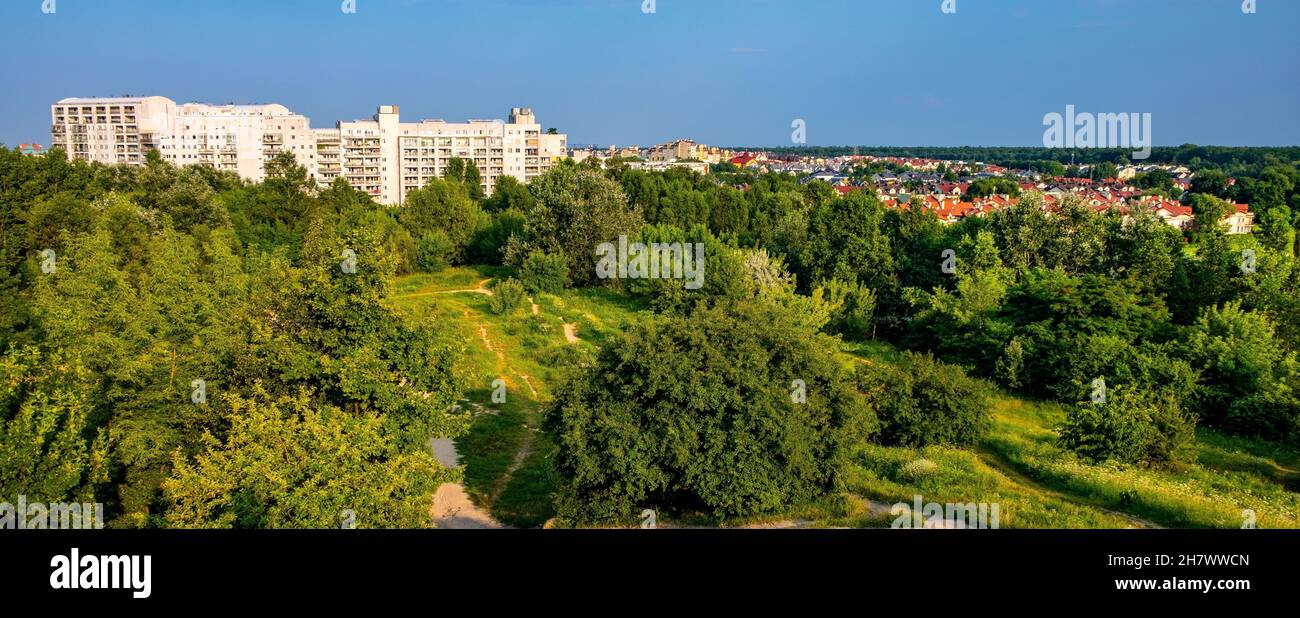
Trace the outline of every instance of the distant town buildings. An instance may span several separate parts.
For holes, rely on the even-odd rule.
[[[37,144],[19,144],[18,149],[21,154],[27,156],[44,156],[48,150],[43,145]]]
[[[1160,171],[1172,177],[1176,197],[1189,189],[1193,173],[1186,167],[1174,165],[1119,166],[1115,178],[1096,180],[1088,178],[1053,178],[1028,170],[1008,168],[976,162],[869,156],[844,156],[814,164],[811,159],[788,162],[763,162],[763,168],[799,175],[803,183],[819,180],[827,183],[842,196],[857,191],[873,192],[888,208],[910,208],[914,199],[923,208],[934,212],[941,222],[951,224],[967,217],[980,217],[1018,203],[1017,197],[1005,193],[979,197],[968,194],[971,184],[982,179],[1001,178],[1013,179],[1021,193],[1036,192],[1043,195],[1043,207],[1048,213],[1057,211],[1062,201],[1071,196],[1098,212],[1116,211],[1127,221],[1134,208],[1146,208],[1167,224],[1182,230],[1189,229],[1194,222],[1192,208],[1171,197],[1149,194],[1131,184],[1138,173]],[[1247,204],[1232,204],[1230,212],[1221,222],[1227,234],[1248,234],[1253,231],[1255,216]],[[863,164],[883,164],[890,170],[864,175],[859,172]],[[755,166],[760,164],[743,155],[731,161],[736,165]]]
[[[730,157],[730,152],[717,147],[711,147],[699,144],[689,139],[681,139],[670,143],[657,145],[649,149],[647,159],[652,162],[691,161],[699,161],[708,164],[716,164]]]
[[[473,120],[459,124],[441,120],[401,121],[398,106],[381,106],[371,120],[339,121],[334,128],[311,128],[309,119],[280,105],[212,105],[193,103],[179,105],[163,96],[64,99],[52,105],[52,146],[64,149],[72,159],[113,164],[141,165],[148,150],[156,149],[163,159],[179,166],[198,165],[234,172],[251,181],[263,180],[265,163],[283,151],[290,153],[321,186],[341,178],[385,204],[400,204],[411,191],[444,174],[452,157],[473,161],[481,172],[483,191],[491,193],[500,177],[509,175],[525,183],[547,171],[567,151],[567,135],[544,133],[530,108],[513,108],[508,120]]]
[[[606,148],[599,148],[592,146],[572,149],[567,155],[576,162],[581,163],[588,160],[596,160],[605,165],[612,160],[619,160],[630,169],[649,171],[663,171],[676,168],[686,169],[701,174],[710,174],[711,165],[724,161],[731,156],[730,151],[716,147],[699,144],[689,139],[681,139],[665,144],[660,144],[644,149],[636,145],[619,147],[612,145]]]

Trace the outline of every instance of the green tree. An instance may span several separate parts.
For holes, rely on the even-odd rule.
[[[467,160],[465,164],[464,178],[463,182],[470,197],[476,202],[481,202],[485,199],[485,194],[481,172],[473,160]]]
[[[92,386],[84,366],[53,355],[43,354],[34,346],[10,349],[0,360],[0,496],[11,502],[24,494],[29,502],[94,502],[96,485],[108,480],[108,460],[106,440],[102,431],[95,430],[89,418],[93,411],[87,393]]]
[[[1195,417],[1183,412],[1175,396],[1167,392],[1154,393],[1140,389],[1118,387],[1109,390],[1105,403],[1081,403],[1072,407],[1060,432],[1062,445],[1089,461],[1096,462],[1114,460],[1126,463],[1153,466],[1165,466],[1189,461],[1194,457]]]
[[[492,195],[482,202],[484,210],[490,213],[498,213],[513,209],[522,212],[527,212],[533,205],[535,201],[527,187],[512,176],[508,175],[498,176]]]
[[[603,243],[617,243],[620,235],[635,235],[642,223],[640,211],[628,205],[626,196],[617,183],[597,172],[571,165],[561,165],[533,181],[530,187],[536,202],[527,213],[523,236],[517,246],[507,249],[507,263],[519,266],[532,251],[564,255],[568,261],[569,273],[575,284],[584,285],[596,282],[596,250]]]
[[[936,361],[932,356],[906,352],[899,364],[866,364],[857,369],[857,386],[867,397],[879,417],[881,427],[880,440],[887,445],[917,447],[942,444],[955,445],[974,445],[987,429],[989,387],[985,384],[968,376],[961,368]]]
[[[853,386],[835,354],[833,340],[791,321],[783,308],[767,303],[744,302],[699,309],[688,316],[668,314],[632,324],[618,344],[604,347],[596,361],[562,385],[547,413],[546,428],[559,447],[555,464],[561,480],[556,506],[562,519],[579,524],[629,521],[646,506],[670,513],[700,511],[722,518],[774,511],[810,501],[835,489],[851,447],[874,434],[874,415]]]
[[[549,255],[533,251],[525,261],[520,270],[520,280],[528,291],[532,293],[542,292],[556,294],[562,292],[569,284],[568,263],[563,255]]]
[[[1220,306],[1206,308],[1188,333],[1185,344],[1187,357],[1193,366],[1201,371],[1201,387],[1195,409],[1208,424],[1221,425],[1233,432],[1276,439],[1285,437],[1300,420],[1300,407],[1287,385],[1297,371],[1295,357],[1282,348],[1269,318],[1260,312],[1243,309],[1239,301]],[[1277,418],[1253,418],[1247,412],[1252,411],[1281,416]]]
[[[398,218],[414,237],[421,238],[435,231],[442,231],[451,242],[453,249],[450,255],[453,262],[459,262],[468,244],[477,231],[489,224],[489,218],[473,200],[462,183],[432,178],[423,188],[409,192]]]
[[[456,474],[440,466],[427,451],[400,452],[386,434],[384,419],[374,415],[350,415],[335,408],[314,406],[305,394],[277,399],[257,390],[249,398],[229,394],[230,428],[223,440],[210,433],[202,437],[203,450],[192,459],[176,453],[171,476],[162,484],[168,505],[166,525],[176,528],[337,528],[350,523],[358,528],[413,528],[430,526],[428,499],[441,483],[456,481]]]

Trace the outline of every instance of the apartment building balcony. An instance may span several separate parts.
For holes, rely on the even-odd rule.
[[[282,135],[278,134],[265,134],[263,137],[263,145],[283,145],[284,141]]]

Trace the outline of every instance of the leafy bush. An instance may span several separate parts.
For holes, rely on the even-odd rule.
[[[453,242],[443,230],[433,230],[422,237],[418,243],[417,252],[417,264],[421,271],[431,273],[441,271],[448,266],[455,249]]]
[[[520,270],[520,276],[523,284],[528,291],[532,293],[544,292],[554,294],[561,293],[569,284],[569,277],[568,264],[565,257],[561,254],[549,254],[533,251],[524,262]]]
[[[788,309],[769,303],[738,302],[700,308],[688,315],[664,314],[631,325],[616,344],[605,346],[593,365],[572,376],[558,390],[544,425],[559,448],[555,459],[560,485],[556,500],[559,516],[575,524],[628,522],[646,506],[673,512],[703,512],[722,518],[768,512],[813,500],[835,489],[849,450],[874,432],[875,418],[838,361],[835,341],[789,319]],[[795,379],[803,380],[806,397],[801,403]]]
[[[939,466],[934,462],[930,460],[922,458],[908,462],[900,467],[899,476],[904,480],[911,482],[918,481],[933,475],[939,470]]]
[[[1243,309],[1240,302],[1231,302],[1219,307],[1207,307],[1191,328],[1185,346],[1191,364],[1201,370],[1201,387],[1195,409],[1206,424],[1218,425],[1236,434],[1277,439],[1286,438],[1300,422],[1300,406],[1287,383],[1298,373],[1295,357],[1286,351],[1277,337],[1273,322],[1262,312]]]
[[[492,289],[493,293],[490,300],[490,308],[495,314],[502,315],[512,313],[524,305],[527,300],[527,294],[523,285],[516,279],[510,278],[495,284]]]
[[[982,381],[969,377],[962,368],[937,361],[932,356],[906,352],[899,364],[873,364],[860,367],[857,377],[859,390],[865,392],[881,421],[881,440],[887,445],[916,447],[934,444],[969,445],[975,443],[984,432],[988,423],[988,386]]]
[[[524,213],[512,208],[491,214],[487,224],[479,228],[471,238],[466,251],[466,258],[474,263],[498,265],[503,264],[506,248],[512,238],[517,238],[522,235],[525,221]]]
[[[1229,406],[1224,424],[1239,435],[1269,439],[1283,439],[1295,443],[1300,443],[1300,402],[1289,390],[1279,386],[1233,401]]]
[[[442,231],[451,242],[453,249],[451,258],[454,262],[460,260],[467,245],[475,232],[489,225],[490,218],[470,197],[465,186],[458,182],[432,178],[423,188],[410,192],[405,199],[403,208],[399,210],[399,220],[414,236],[422,238],[433,231]]]
[[[875,294],[868,288],[856,282],[846,282],[831,278],[822,284],[829,303],[838,306],[831,316],[829,325],[832,331],[854,340],[865,340],[871,337],[876,303]]]
[[[1128,463],[1158,466],[1190,460],[1193,454],[1191,447],[1195,438],[1195,418],[1184,412],[1171,392],[1148,394],[1135,389],[1121,386],[1111,389],[1104,403],[1079,403],[1070,411],[1061,430],[1061,444],[1087,460],[1097,462],[1112,460]]]

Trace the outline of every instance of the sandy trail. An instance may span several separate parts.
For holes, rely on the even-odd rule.
[[[436,490],[430,509],[430,515],[436,527],[447,529],[492,529],[505,527],[473,503],[461,483],[445,483]],[[445,467],[453,468],[461,466],[454,442],[449,439],[431,439],[429,445],[436,459]]]

